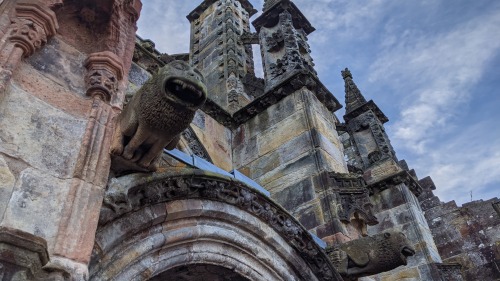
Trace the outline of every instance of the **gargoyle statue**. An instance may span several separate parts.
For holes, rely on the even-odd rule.
[[[112,169],[116,171],[154,171],[158,168],[156,164],[164,148],[171,149],[175,148],[180,138],[180,133],[186,129],[193,120],[196,110],[202,106],[206,100],[207,92],[203,76],[198,70],[193,68],[183,61],[173,61],[163,67],[154,75],[135,93],[126,107],[118,117],[111,147],[112,161]]]
[[[415,251],[410,245],[408,240],[403,233],[397,232],[387,232],[370,237],[365,237],[342,244],[336,247],[327,248],[327,252],[333,264],[345,280],[356,280],[358,278],[388,271],[400,266],[407,264],[407,257],[415,255]]]

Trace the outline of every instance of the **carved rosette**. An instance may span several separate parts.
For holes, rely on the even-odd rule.
[[[55,13],[43,4],[34,0],[24,0],[18,2],[15,8],[16,12],[16,18],[12,19],[11,25],[12,23],[9,40],[15,44],[15,46],[21,48],[23,52],[23,57],[27,57],[33,54],[38,49],[46,43],[49,38],[55,35],[58,28],[58,25]]]
[[[118,90],[119,81],[123,79],[123,75],[124,71],[121,59],[111,52],[107,51],[104,52],[94,53],[90,55],[85,62],[85,66],[88,71],[85,79],[87,86],[87,96],[94,98],[95,97],[99,97],[104,101],[109,102],[117,94]]]

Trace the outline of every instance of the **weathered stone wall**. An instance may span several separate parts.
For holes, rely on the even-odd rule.
[[[270,191],[273,198],[298,218],[301,223],[308,229],[312,229],[331,219],[330,204],[329,200],[320,201],[326,196],[325,192],[326,186],[319,175],[321,171],[330,171],[343,172],[347,171],[343,158],[342,147],[335,128],[335,118],[316,98],[312,92],[304,88],[290,95],[258,115],[236,130],[233,143],[234,164],[235,168],[256,181]]]
[[[10,255],[17,256],[8,262],[16,265],[7,267],[8,271],[18,267],[19,280],[30,280],[48,273],[53,278],[71,277],[77,280],[85,280],[104,189],[108,178],[110,159],[109,154],[112,120],[121,108],[124,96],[124,86],[128,83],[123,73],[128,72],[134,48],[135,26],[141,7],[140,1],[70,1],[46,0],[3,1],[0,7],[0,113],[0,200],[0,264]],[[23,262],[31,253],[41,253],[37,266]],[[42,266],[50,271],[33,274],[29,273]],[[103,17],[83,17],[89,10]],[[66,29],[57,29],[63,24]]]
[[[493,208],[492,203],[499,200],[496,198],[484,201],[480,200],[464,204],[459,208],[454,201],[442,203],[430,190],[419,198],[438,250],[444,262],[449,263],[457,263],[461,265],[463,276],[465,280],[500,280],[500,218]]]
[[[200,110],[196,114],[191,126],[199,139],[209,154],[213,164],[227,171],[233,170],[232,155],[232,138],[233,134],[231,130],[225,127],[215,120],[212,117]]]
[[[0,133],[2,141],[0,145],[0,154],[12,182],[11,189],[2,200],[7,203],[1,225],[32,233],[48,241],[49,253],[53,253],[60,222],[64,214],[64,203],[70,195],[72,180],[91,105],[91,101],[85,97],[86,86],[83,80],[85,70],[81,67],[86,56],[57,37],[48,42],[45,48],[21,64],[13,79],[9,89],[0,105]]]
[[[408,258],[408,265],[389,272],[383,273],[372,279],[375,280],[434,280],[431,275],[432,273],[431,264],[443,262],[442,261],[435,244],[430,230],[416,197],[407,185],[401,183],[371,196],[371,200],[374,206],[373,211],[380,224],[368,227],[368,233],[372,235],[388,231],[398,231],[404,233],[410,241],[416,252],[414,256]]]

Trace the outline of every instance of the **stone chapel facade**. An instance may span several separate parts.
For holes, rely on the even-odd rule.
[[[456,206],[454,202],[443,203],[432,193],[436,188],[430,177],[419,178],[404,160],[398,159],[383,126],[389,120],[373,100],[367,101],[347,68],[340,73],[345,81],[345,115],[340,119],[334,114],[343,105],[318,79],[307,38],[315,29],[291,0],[265,0],[262,15],[250,22],[256,10],[248,0],[204,0],[187,16],[192,28],[189,54],[162,54],[156,50],[152,41],[136,37],[136,24],[142,7],[141,0],[4,0],[0,2],[0,280],[188,280],[384,280],[500,280],[500,202],[498,198]],[[175,149],[165,150],[152,170],[128,163],[134,160],[110,154],[122,111],[137,105],[130,98],[144,90],[150,78],[182,60],[185,75],[203,74],[207,100],[196,112],[190,124],[182,129]],[[165,92],[204,94],[180,74],[174,84],[163,84]],[[255,77],[252,44],[260,45],[265,78]],[[151,118],[186,118],[182,102],[171,111]]]

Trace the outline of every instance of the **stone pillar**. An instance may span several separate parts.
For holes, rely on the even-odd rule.
[[[11,20],[11,25],[6,34],[0,41],[0,99],[2,98],[15,70],[18,66],[22,58],[28,57],[45,44],[49,38],[55,35],[58,28],[58,24],[54,12],[47,7],[44,3],[36,0],[21,0],[16,2],[15,11],[15,15]]]
[[[119,83],[124,77],[122,62],[118,56],[109,51],[90,54],[85,63],[87,71],[86,79],[87,89],[86,95],[92,98],[92,106],[83,138],[72,181],[68,198],[65,204],[65,212],[60,224],[55,251],[58,258],[52,267],[71,267],[65,270],[74,275],[86,276],[86,269],[82,269],[82,265],[88,263],[93,246],[93,242],[101,205],[103,193],[108,178],[111,159],[109,153],[113,129],[113,118],[120,112],[113,109],[110,102],[118,93]],[[82,264],[73,263],[72,261],[78,261]]]
[[[87,73],[85,77],[87,88],[86,95],[92,99],[92,106],[81,145],[68,198],[65,204],[65,212],[60,224],[54,253],[56,257],[51,265],[55,269],[61,268],[75,278],[84,280],[88,278],[87,265],[89,261],[93,245],[105,187],[108,179],[111,160],[109,152],[113,134],[114,120],[121,111],[127,81],[125,75],[130,67],[135,41],[136,24],[142,5],[139,0],[133,1],[115,1],[110,21],[111,36],[106,43],[106,51],[98,52],[90,54],[84,63]],[[121,37],[113,37],[120,33]],[[126,58],[124,62],[121,57]]]

